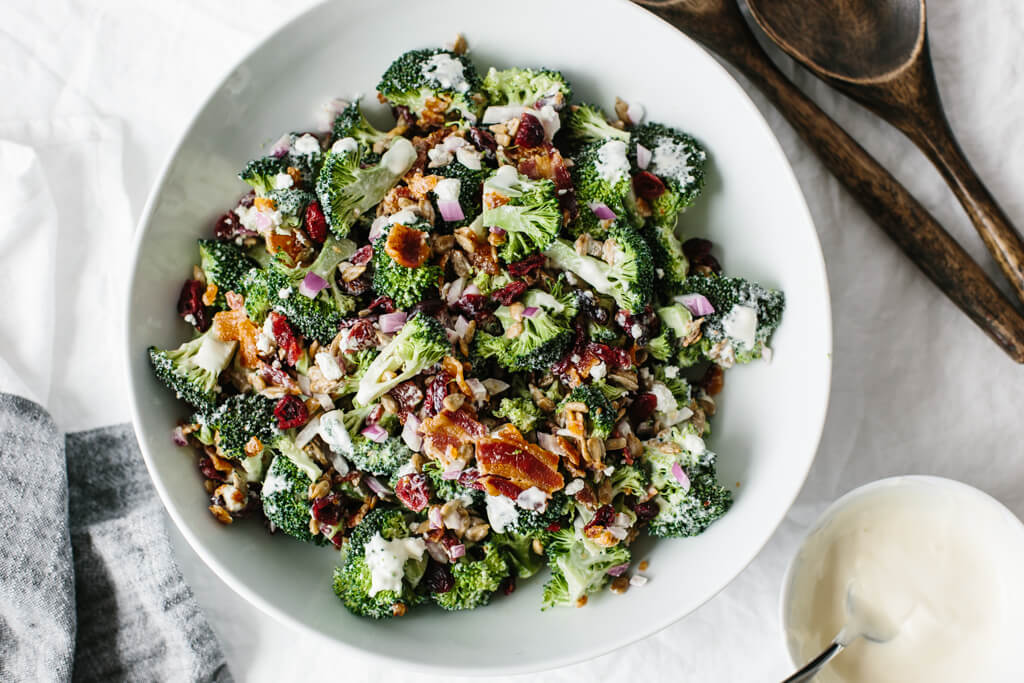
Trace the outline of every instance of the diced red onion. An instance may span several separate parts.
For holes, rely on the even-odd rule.
[[[498,236],[505,236],[507,233],[507,231],[500,227],[496,226],[489,227],[489,232]]]
[[[379,496],[386,496],[392,493],[390,489],[382,484],[378,479],[371,475],[364,475],[364,480],[367,485],[373,492]]]
[[[531,306],[525,308],[521,314],[525,317],[531,318],[536,316],[540,308]]]
[[[644,107],[638,103],[633,103],[628,106],[626,114],[629,121],[632,125],[639,125],[642,120],[643,120],[645,113]]]
[[[381,332],[386,333],[391,333],[396,332],[403,327],[407,319],[407,313],[402,311],[384,314],[379,317],[379,323]]]
[[[462,473],[463,469],[461,467],[458,469],[447,469],[442,472],[442,479],[450,481],[453,480],[457,480]]]
[[[461,296],[466,283],[465,278],[460,277],[448,284],[447,294],[445,298],[449,306],[451,306],[455,304]]]
[[[674,298],[688,309],[694,316],[702,316],[712,314],[716,311],[713,306],[707,298],[700,294],[693,293],[682,295]]]
[[[323,289],[328,286],[327,281],[315,273],[309,271],[299,285],[299,292],[303,295],[309,298],[313,298]]]
[[[463,338],[468,331],[469,323],[464,317],[460,315],[456,321],[455,328],[455,333],[458,338]]]
[[[368,237],[370,244],[373,244],[382,233],[388,224],[389,218],[388,216],[380,216],[375,218],[371,225]]]
[[[428,513],[428,520],[431,529],[443,529],[444,527],[443,519],[440,506],[435,505],[430,507]]]
[[[457,199],[438,199],[437,205],[442,218],[445,222],[451,222],[463,220],[465,216],[461,205]]]
[[[295,445],[301,448],[310,442],[318,432],[320,425],[320,414],[310,419],[307,423],[299,432],[296,436],[295,441]]]
[[[362,435],[377,443],[382,443],[388,439],[388,432],[378,424],[373,424],[366,427],[361,431]]]
[[[617,216],[606,204],[599,202],[591,202],[587,205],[599,220],[614,220]]]
[[[404,442],[413,451],[418,452],[422,445],[422,436],[418,434],[418,429],[421,421],[415,415],[410,413],[407,417],[401,435]]]
[[[680,464],[677,462],[673,464],[672,471],[673,476],[677,481],[685,490],[689,490],[691,484],[689,478],[682,468]]]
[[[560,453],[560,448],[557,439],[553,434],[539,432],[536,434],[538,446],[539,445],[546,450],[556,453]]]
[[[287,154],[290,148],[291,142],[289,134],[284,134],[279,139],[274,142],[269,151],[270,155],[280,158]]]
[[[328,394],[322,393],[317,393],[313,395],[314,400],[315,398],[324,410],[329,412],[335,408],[334,402]]]
[[[450,556],[453,560],[457,559],[465,555],[466,549],[465,544],[454,544],[448,548],[448,552]]]
[[[488,396],[487,390],[481,381],[477,378],[468,378],[466,381],[472,392],[474,401],[481,402],[486,400]]]
[[[475,283],[470,282],[465,288],[462,293],[464,295],[479,295],[480,291]]]
[[[172,431],[171,438],[173,443],[178,446],[188,446],[188,441],[184,433],[182,425],[177,425]]]
[[[449,563],[449,557],[443,546],[441,544],[434,541],[425,541],[426,548],[432,559],[440,563],[445,564]]]
[[[619,577],[628,570],[630,564],[629,562],[614,566],[607,570],[607,574],[615,577]]]
[[[273,226],[271,218],[265,213],[258,210],[253,214],[253,222],[254,226],[258,232],[264,232],[270,230]]]
[[[651,162],[652,156],[652,151],[638,143],[636,146],[636,153],[637,165],[641,170],[645,170]]]

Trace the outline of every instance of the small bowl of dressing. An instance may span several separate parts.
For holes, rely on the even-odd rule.
[[[999,502],[977,489],[957,481],[931,476],[901,476],[869,483],[842,496],[827,509],[806,536],[784,577],[780,608],[787,648],[795,670],[823,651],[844,627],[852,629],[848,595],[855,589],[860,620],[869,619],[891,631],[892,637],[881,643],[858,637],[817,675],[820,683],[867,683],[948,682],[1007,683],[1024,681],[1024,658],[1020,653],[1024,630],[1024,523]]]

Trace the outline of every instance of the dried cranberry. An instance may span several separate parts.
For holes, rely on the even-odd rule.
[[[305,228],[307,233],[312,240],[321,244],[327,239],[328,233],[328,226],[324,214],[318,201],[314,200],[307,205],[305,215]]]
[[[248,192],[239,199],[237,207],[240,208],[249,208],[253,206],[256,197],[255,190],[251,190]]]
[[[311,511],[312,517],[318,521],[321,525],[328,526],[334,526],[338,524],[341,518],[342,510],[341,504],[342,502],[340,495],[335,493],[315,500],[313,502]]]
[[[370,411],[365,420],[366,425],[369,426],[376,424],[383,418],[385,412],[382,404],[376,404]]]
[[[561,525],[557,522],[551,522],[546,529],[547,531],[552,533],[557,532],[561,530]]]
[[[426,389],[425,412],[427,416],[434,416],[441,412],[443,408],[443,402],[449,393],[448,389],[448,385],[453,379],[452,375],[443,369],[431,379]]]
[[[493,308],[492,303],[486,296],[478,294],[464,294],[451,306],[452,310],[478,320],[489,314]]]
[[[243,234],[244,229],[241,224],[237,216],[232,210],[222,215],[215,224],[214,233],[216,239],[223,241],[231,241]]]
[[[497,143],[493,134],[485,129],[474,127],[469,129],[468,136],[470,141],[479,151],[484,152],[487,158],[493,158],[497,151]]]
[[[634,175],[632,180],[634,191],[638,196],[648,200],[654,200],[661,196],[666,190],[664,183],[655,175],[647,171],[641,171]]]
[[[646,501],[648,502],[638,503],[632,508],[637,517],[639,522],[647,522],[657,516],[658,512],[658,507],[656,503],[652,501]]]
[[[721,367],[716,364],[712,364],[707,369],[699,384],[709,396],[714,396],[721,392],[724,385],[724,372]]]
[[[358,318],[350,321],[345,338],[344,351],[353,352],[372,347],[376,344],[377,340],[373,322],[366,318]]]
[[[441,563],[431,559],[429,562],[423,577],[424,584],[427,590],[432,593],[445,593],[451,590],[454,586],[454,578],[447,564]]]
[[[612,369],[624,369],[629,368],[632,364],[629,354],[625,350],[611,347],[602,343],[592,342],[585,347],[584,354],[591,354],[607,364]]]
[[[712,242],[708,240],[700,238],[691,238],[683,243],[683,251],[689,262],[692,267],[700,266],[708,269],[714,273],[720,273],[722,269],[718,260],[711,254]]]
[[[543,253],[537,253],[517,262],[511,263],[507,266],[509,273],[512,277],[520,278],[539,268],[544,265],[546,258]]]
[[[657,397],[651,393],[637,395],[631,404],[629,413],[631,422],[635,425],[647,420],[655,411],[657,404]]]
[[[400,422],[404,424],[409,415],[413,412],[415,408],[423,399],[423,393],[419,387],[413,380],[409,380],[398,385],[388,393],[395,401],[397,405],[398,415]]]
[[[521,116],[515,140],[515,144],[520,147],[527,148],[537,147],[544,143],[545,135],[544,127],[538,118],[532,114],[524,112]]]
[[[284,430],[300,426],[306,423],[308,416],[308,412],[306,406],[300,399],[293,395],[289,395],[280,399],[274,407],[274,414],[278,421],[278,425],[280,429]]]
[[[491,297],[493,300],[504,306],[509,306],[521,296],[527,290],[528,286],[526,282],[522,280],[515,280],[499,290],[492,292]]]
[[[366,310],[371,312],[392,313],[396,310],[394,302],[390,296],[379,296],[368,305]]]
[[[610,504],[605,504],[597,510],[592,520],[584,526],[584,532],[596,526],[606,527],[611,526],[615,518],[615,508]]]
[[[215,467],[211,457],[205,454],[198,459],[198,467],[200,471],[206,479],[210,479],[222,482],[226,481],[226,475]]]
[[[615,321],[632,341],[634,346],[645,346],[655,335],[659,325],[658,318],[650,306],[646,306],[642,311],[631,313],[622,308],[616,312]]]
[[[181,290],[177,306],[178,313],[200,331],[204,332],[209,328],[211,321],[202,302],[202,298],[206,289],[205,285],[199,280],[186,280]]]
[[[364,265],[370,262],[373,255],[373,248],[369,245],[365,245],[355,251],[348,261],[354,265]]]
[[[301,343],[290,324],[285,316],[276,312],[271,312],[268,317],[270,318],[272,334],[279,348],[284,350],[286,354],[285,360],[291,365],[295,365],[301,358],[303,354],[303,347]]]
[[[602,325],[607,324],[609,317],[609,312],[599,304],[598,299],[590,292],[584,292],[577,296],[577,303],[581,313],[583,313],[585,318],[593,320],[597,324]]]
[[[372,280],[367,272],[354,279],[349,281],[342,280],[339,284],[344,292],[352,296],[359,296],[369,291],[372,286]]]
[[[510,575],[504,578],[499,585],[499,590],[505,595],[510,595],[516,590],[516,581],[515,576]]]
[[[410,316],[418,313],[422,313],[429,316],[434,316],[438,313],[445,307],[445,303],[439,299],[429,298],[431,299],[425,299],[419,302],[412,307],[409,312]]]
[[[395,493],[405,506],[414,512],[418,512],[424,509],[429,503],[430,489],[427,477],[423,474],[413,473],[401,477],[395,487]]]

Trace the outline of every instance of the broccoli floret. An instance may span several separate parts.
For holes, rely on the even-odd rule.
[[[273,526],[296,538],[306,541],[313,540],[309,528],[311,516],[311,504],[308,493],[312,480],[286,456],[278,455],[273,458],[263,483],[261,494],[264,515]]]
[[[391,437],[381,443],[375,442],[366,438],[355,439],[349,459],[354,466],[359,470],[390,479],[400,468],[409,462],[413,454],[401,438]]]
[[[502,551],[511,572],[519,578],[524,579],[531,577],[546,566],[546,557],[533,551],[534,540],[539,538],[546,539],[546,532],[524,533],[507,532],[501,534],[493,533],[489,539]]]
[[[231,291],[242,293],[242,281],[247,272],[253,268],[258,267],[257,263],[246,255],[243,251],[232,243],[217,240],[199,239],[200,265],[206,277],[207,282],[217,286],[216,305],[221,308],[225,307],[225,293]]]
[[[506,231],[505,240],[499,247],[499,255],[508,263],[521,260],[533,253],[546,249],[559,233],[562,218],[555,186],[551,180],[543,179],[533,180],[518,173],[514,167],[506,165],[499,168],[484,182],[483,191],[485,199],[491,197],[508,199],[504,203],[490,202],[491,207],[484,209],[482,216],[483,224],[488,227],[498,227]]]
[[[525,433],[533,430],[539,420],[543,418],[543,414],[530,398],[522,397],[502,398],[498,408],[492,412],[494,416],[508,420],[521,432]]]
[[[587,539],[570,527],[553,533],[547,543],[546,552],[553,575],[544,588],[544,609],[556,606],[577,606],[582,598],[603,588],[608,580],[607,570],[630,561],[630,551],[620,543],[607,549]]]
[[[218,379],[220,374],[229,363],[237,346],[237,342],[223,342],[210,330],[200,336],[183,344],[176,349],[166,350],[150,347],[148,351],[156,377],[176,393],[178,397],[184,400],[196,409],[203,411],[212,409],[219,393]]]
[[[488,543],[482,546],[483,557],[479,559],[471,559],[467,554],[452,564],[450,568],[454,581],[453,588],[443,593],[431,593],[432,597],[436,604],[446,610],[452,611],[473,609],[487,604],[494,592],[498,590],[502,582],[510,573],[510,569],[502,554],[494,544]]]
[[[549,104],[556,110],[561,109],[565,102],[571,98],[572,88],[560,71],[544,69],[514,68],[498,70],[491,66],[483,81],[483,89],[487,93],[490,105],[502,105],[532,107],[539,103],[543,105]]]
[[[704,182],[706,153],[699,143],[690,136],[658,123],[649,123],[640,127],[636,132],[632,154],[635,159],[635,144],[641,144],[651,152],[651,161],[645,170],[655,175],[663,181],[667,190],[650,202],[655,223],[670,227],[675,227],[679,212],[692,205],[701,192]]]
[[[511,307],[501,306],[494,312],[506,333],[496,337],[480,330],[474,336],[474,355],[484,358],[495,358],[500,365],[512,371],[548,369],[561,358],[573,338],[573,331],[566,321],[570,311],[563,303],[541,290],[531,289],[526,292],[520,300],[524,307],[538,309],[533,316],[521,315],[519,320],[513,317]],[[518,335],[509,338],[508,333],[515,326],[522,328]]]
[[[559,413],[563,412],[569,403],[583,403],[587,408],[585,418],[589,435],[603,440],[609,438],[615,426],[616,411],[612,407],[602,391],[599,387],[584,384],[573,389],[563,400],[558,409]]]
[[[674,351],[675,341],[674,335],[671,329],[663,326],[658,336],[650,340],[646,347],[650,356],[659,361],[663,362],[667,361]]]
[[[746,363],[761,356],[765,346],[781,321],[785,300],[782,292],[769,289],[740,278],[717,276],[692,276],[687,278],[683,286],[683,292],[700,294],[708,299],[715,311],[704,318],[702,329],[701,350],[707,358],[720,342],[728,342],[737,363]],[[727,359],[720,354],[715,358],[722,361]]]
[[[546,254],[554,266],[565,271],[571,271],[599,292],[613,297],[620,307],[631,312],[641,311],[651,299],[653,288],[653,266],[649,248],[637,232],[625,227],[613,226],[607,239],[614,240],[613,264],[591,256],[577,253],[572,243],[564,239],[557,239],[548,247]]]
[[[620,140],[608,140],[604,142],[594,142],[583,146],[575,156],[571,174],[581,208],[576,219],[568,228],[575,237],[585,232],[602,239],[611,226],[626,221],[639,225],[642,221],[637,212],[633,189],[630,163],[627,157],[627,144]],[[593,207],[602,203],[616,215],[616,219],[599,219]]]
[[[584,144],[594,142],[602,142],[610,139],[629,144],[631,136],[629,132],[611,125],[599,107],[588,104],[579,104],[571,107],[565,119],[565,129],[569,140],[576,144]]]
[[[696,471],[702,468],[714,467],[714,454],[707,450],[704,442],[691,421],[659,433],[657,438],[645,443],[644,459],[649,469],[651,485],[663,493],[681,485],[674,470],[677,464],[685,471]]]
[[[658,513],[650,523],[649,530],[651,534],[662,537],[697,536],[728,510],[732,502],[731,492],[717,482],[715,471],[715,455],[706,449],[691,422],[681,427],[674,427],[666,434],[661,434],[656,442],[646,444],[645,459],[651,471],[651,483],[660,492],[654,499],[658,506]],[[662,441],[677,445],[677,449],[658,448]],[[684,475],[680,482],[679,469]]]
[[[433,492],[436,498],[446,502],[456,499],[462,499],[470,505],[476,505],[483,502],[485,494],[481,490],[462,485],[457,479],[444,479],[443,474],[444,468],[436,461],[428,461],[423,464],[421,472],[428,477]]]
[[[301,227],[307,205],[315,200],[316,196],[311,192],[303,190],[289,188],[287,189],[276,189],[269,192],[267,197],[274,201],[276,210],[282,214],[282,225],[293,228]]]
[[[375,509],[366,515],[353,530],[343,551],[342,565],[334,570],[333,590],[352,614],[379,619],[393,617],[396,604],[413,608],[425,599],[414,591],[426,568],[425,543],[421,538],[409,538],[409,531],[404,515],[398,510]],[[402,576],[392,576],[385,586],[374,586],[373,575],[366,557],[390,552],[405,560],[402,565]]]
[[[593,381],[590,386],[594,387],[601,391],[601,392],[609,402],[619,399],[629,393],[628,390],[617,385],[610,384],[602,379]]]
[[[472,281],[484,296],[488,296],[492,293],[501,289],[508,285],[513,280],[504,269],[498,274],[494,276],[481,270],[475,274]]]
[[[271,446],[281,435],[274,412],[275,401],[259,394],[250,393],[231,396],[209,413],[197,420],[214,431],[218,450],[224,457],[243,461],[248,457],[245,451],[246,444],[255,436],[263,446]]]
[[[681,290],[689,269],[689,263],[683,252],[681,243],[675,234],[674,225],[662,225],[655,223],[646,226],[642,233],[650,249],[658,283],[657,290],[668,295],[675,295]]]
[[[422,313],[417,313],[411,317],[392,340],[371,363],[360,382],[355,401],[361,405],[367,405],[406,380],[410,379],[440,360],[449,352],[450,348],[444,328],[437,320]],[[390,372],[395,375],[390,379],[384,379],[383,375]]]
[[[353,138],[359,145],[362,161],[372,163],[378,160],[380,154],[374,153],[374,148],[379,145],[386,145],[392,138],[387,132],[376,129],[366,118],[361,109],[358,98],[340,112],[333,123],[333,135],[332,140],[338,140],[346,138]]]
[[[542,510],[518,509],[516,519],[505,526],[504,533],[530,534],[537,535],[558,528],[569,526],[568,516],[573,509],[573,500],[560,491],[555,491],[550,496],[546,507]]]
[[[422,49],[405,52],[391,64],[382,76],[376,90],[392,105],[406,107],[420,120],[421,127],[429,127],[434,121],[423,119],[426,112],[443,115],[455,113],[471,122],[475,122],[482,112],[487,97],[482,90],[482,82],[473,64],[466,58],[451,51],[439,49]],[[443,109],[436,105],[443,104]]]
[[[390,226],[375,241],[372,260],[374,267],[372,282],[373,289],[376,294],[390,297],[398,309],[408,309],[423,300],[426,294],[432,290],[436,291],[442,272],[440,266],[423,264],[418,267],[408,267],[395,261],[385,248],[392,227]],[[430,224],[418,223],[413,225],[405,226],[426,233]]]
[[[489,169],[485,168],[477,169],[470,168],[458,161],[453,162],[441,167],[430,169],[433,174],[449,179],[459,180],[458,199],[465,218],[459,221],[449,222],[442,219],[438,211],[438,219],[448,230],[467,225],[481,213],[482,207],[481,199],[482,195],[482,185],[489,174]]]
[[[265,195],[276,187],[276,179],[279,174],[286,173],[287,165],[285,157],[269,156],[263,156],[249,161],[239,174],[239,178],[246,182],[261,195]]]
[[[316,184],[316,191],[329,226],[338,237],[345,237],[359,216],[377,205],[406,172],[411,168],[416,159],[416,151],[407,139],[398,136],[377,163],[365,166],[361,165],[362,157],[354,139],[347,138],[335,143],[325,160]],[[351,140],[351,144],[346,146],[344,140]]]
[[[616,498],[621,494],[630,495],[636,497],[640,497],[646,492],[650,479],[646,471],[637,465],[617,465],[610,478],[612,485],[612,497]]]

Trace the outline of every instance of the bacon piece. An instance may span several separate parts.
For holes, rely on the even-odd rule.
[[[559,456],[525,440],[517,428],[507,423],[492,436],[477,441],[477,464],[484,476],[485,488],[491,495],[500,495],[502,485],[495,482],[500,479],[506,480],[523,490],[535,487],[549,494],[564,487],[563,477],[558,471]]]
[[[385,251],[397,264],[410,268],[418,267],[429,257],[430,249],[426,242],[426,233],[422,231],[397,223],[392,226],[385,244]]]
[[[424,436],[423,451],[428,457],[439,461],[447,467],[458,455],[459,450],[464,444],[476,442],[486,434],[486,429],[465,407],[454,411],[444,410],[434,417],[425,419],[418,430]]]

